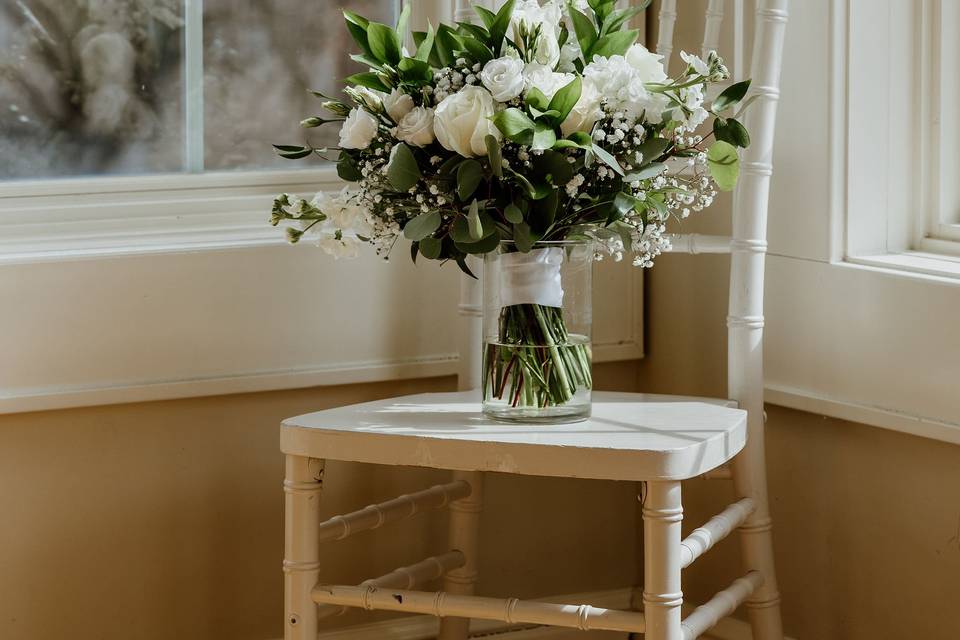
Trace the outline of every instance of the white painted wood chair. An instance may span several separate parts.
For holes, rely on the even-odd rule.
[[[465,640],[470,618],[577,628],[645,633],[648,640],[693,640],[745,602],[756,640],[783,640],[773,556],[765,471],[762,362],[763,290],[768,192],[787,0],[758,0],[750,92],[759,97],[747,116],[754,143],[746,152],[734,215],[732,237],[678,236],[674,246],[689,253],[731,253],[729,312],[729,395],[732,401],[607,393],[595,393],[594,417],[585,423],[525,428],[488,422],[479,415],[479,396],[469,392],[412,396],[319,412],[286,420],[282,427],[282,450],[286,454],[285,639],[316,640],[319,617],[338,614],[348,607],[431,614],[441,618],[440,640]],[[644,557],[643,611],[618,611],[590,607],[474,596],[484,471],[642,482]],[[450,551],[355,586],[323,584],[319,544],[390,524],[426,509],[450,509]],[[319,507],[325,459],[453,470],[452,481],[320,523]],[[741,536],[744,575],[682,620],[681,571],[735,529]],[[738,500],[684,539],[681,534],[681,481],[708,473],[714,478],[732,477]],[[479,388],[480,307],[477,283],[466,279],[461,300],[461,389]],[[658,51],[670,56],[677,0],[662,1]],[[709,1],[704,49],[717,47],[723,0]],[[417,585],[444,576],[445,588],[437,593],[414,590]]]

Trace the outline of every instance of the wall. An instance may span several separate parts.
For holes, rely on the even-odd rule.
[[[282,459],[277,448],[281,418],[327,407],[414,392],[453,389],[453,378],[422,380],[146,403],[0,416],[0,638],[11,640],[122,638],[133,640],[265,640],[282,637]],[[635,576],[635,493],[631,483],[556,481],[508,476],[489,477],[480,586],[488,594],[530,596],[610,588],[630,584]],[[359,581],[444,550],[445,518],[440,513],[405,523],[383,536],[373,532],[326,548],[324,573],[329,579]],[[324,512],[330,516],[446,479],[444,473],[331,463],[324,500]],[[597,378],[602,387],[621,390],[633,385],[634,363],[600,365]],[[338,625],[371,617],[336,619]]]

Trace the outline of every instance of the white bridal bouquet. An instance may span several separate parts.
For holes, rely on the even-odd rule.
[[[590,238],[599,256],[633,254],[634,265],[648,267],[669,245],[665,223],[710,206],[719,190],[732,190],[739,174],[738,147],[749,146],[749,133],[730,111],[744,99],[750,81],[729,85],[710,105],[704,100],[709,85],[729,79],[722,59],[712,52],[706,59],[682,52],[685,68],[678,77],[669,78],[660,57],[636,42],[640,32],[627,28],[631,18],[646,7],[617,10],[615,0],[508,0],[497,13],[477,6],[479,24],[442,25],[412,34],[416,52],[403,47],[410,10],[406,5],[395,29],[345,11],[346,25],[361,53],[350,57],[369,69],[345,79],[347,102],[318,94],[329,116],[304,119],[304,128],[339,123],[340,145],[331,149],[277,145],[279,155],[293,160],[314,155],[336,161],[339,176],[351,185],[334,194],[322,193],[309,201],[284,194],[275,199],[271,223],[286,222],[290,242],[314,237],[323,249],[337,257],[357,255],[360,243],[370,243],[380,255],[388,255],[402,237],[409,241],[412,257],[455,262],[468,274],[467,256],[498,252],[515,253],[517,265],[541,265],[527,270],[542,287],[520,282],[502,314],[503,333],[519,346],[485,358],[488,392],[506,394],[506,377],[527,376],[523,393],[511,387],[511,398],[540,406],[564,404],[580,386],[589,386],[589,351],[586,344],[560,355],[545,349],[527,357],[520,351],[525,343],[564,344],[568,337],[549,270],[557,268],[559,249],[543,243]],[[698,133],[712,117],[712,131]]]

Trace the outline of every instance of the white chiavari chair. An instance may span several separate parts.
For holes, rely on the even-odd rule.
[[[756,640],[783,640],[774,564],[765,468],[762,358],[764,273],[769,186],[780,73],[788,0],[757,0],[750,94],[757,97],[746,118],[754,142],[744,153],[730,236],[675,235],[674,252],[729,254],[731,261],[728,324],[729,401],[634,394],[596,394],[594,416],[588,423],[544,428],[537,434],[479,420],[471,390],[480,387],[480,284],[465,277],[461,297],[460,392],[405,397],[315,413],[286,420],[282,427],[282,449],[286,456],[285,639],[316,640],[318,617],[338,614],[348,607],[428,614],[441,618],[440,640],[466,640],[471,618],[645,634],[647,640],[693,640],[745,603]],[[574,469],[576,477],[642,482],[644,545],[643,611],[623,611],[472,595],[478,574],[479,528],[484,472],[500,472],[565,477]],[[449,509],[449,551],[353,586],[324,584],[319,558],[320,545],[412,516],[422,510]],[[324,459],[451,469],[451,482],[319,522]],[[744,574],[683,619],[681,571],[735,530],[740,535]],[[737,500],[687,537],[682,537],[681,480],[701,476],[732,480]],[[657,51],[669,60],[672,54],[678,2],[661,0]],[[725,5],[746,0],[710,0],[705,18],[703,53],[717,48]],[[415,587],[443,576],[444,586],[441,592],[418,591]],[[471,20],[467,2],[459,1],[453,13],[454,19]]]

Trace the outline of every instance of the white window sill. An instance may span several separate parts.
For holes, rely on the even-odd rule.
[[[860,256],[847,258],[847,262],[852,264],[883,269],[900,272],[919,277],[927,277],[940,281],[944,280],[960,285],[960,257],[932,253],[920,251],[906,251],[908,252]]]

